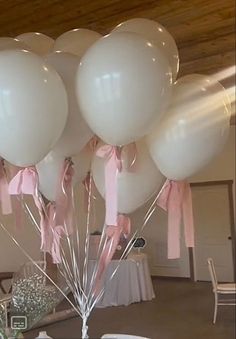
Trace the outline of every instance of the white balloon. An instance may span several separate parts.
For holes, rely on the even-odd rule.
[[[67,53],[62,52],[58,53],[50,53],[46,58],[46,62],[53,66],[61,77],[64,83],[65,87],[67,91],[69,109],[67,122],[64,130],[60,138],[54,148],[54,152],[65,157],[73,156],[79,153],[93,136],[93,133],[81,115],[77,99],[75,90],[76,74],[79,63],[79,59],[77,56]]]
[[[15,38],[7,37],[0,37],[0,51],[4,50],[8,50],[21,49],[29,50],[28,46],[24,43]]]
[[[82,57],[88,48],[100,38],[102,37],[102,35],[94,31],[86,29],[74,29],[67,32],[66,32],[61,35],[55,40],[54,51],[58,51],[69,52],[69,53],[77,55],[77,56]]]
[[[50,37],[44,34],[36,32],[27,32],[29,33],[24,33],[17,36],[16,38],[27,45],[30,49],[33,52],[37,54],[42,56],[52,51],[53,49],[54,44],[54,40]]]
[[[17,166],[29,166],[37,163],[46,156],[53,147],[59,138],[65,126],[68,109],[66,92],[61,79],[54,69],[48,65],[38,56],[30,52],[18,50],[0,52],[0,151],[0,155],[9,162]]]
[[[126,33],[113,33],[97,41],[86,53],[82,59],[80,65],[77,75],[77,90],[79,103],[83,116],[94,133],[107,143],[114,145],[122,145],[127,144],[139,139],[148,133],[152,125],[161,115],[165,110],[170,100],[171,92],[171,72],[168,63],[159,49],[137,34],[124,32]]]
[[[57,154],[52,150],[43,160],[36,165],[37,170],[39,178],[39,189],[42,194],[50,201],[56,201],[57,193],[60,189],[62,174],[65,158],[65,157]],[[72,158],[72,162],[74,163],[74,168],[73,183],[74,185],[81,182],[85,179],[87,174],[90,170],[91,164],[92,150],[88,144],[79,154]]]
[[[194,74],[183,77],[179,80],[174,87],[172,104],[160,123],[156,125],[152,132],[146,139],[151,155],[161,172],[170,179],[177,180],[182,180],[190,176],[208,164],[212,159],[216,155],[221,151],[228,137],[230,121],[230,115],[228,98],[226,92],[221,84],[208,76]]]
[[[132,213],[150,199],[152,195],[156,193],[161,187],[165,179],[164,177],[157,168],[150,156],[146,146],[143,141],[137,142],[137,154],[135,164],[129,170],[126,165],[123,168],[122,172],[118,173],[117,177],[118,183],[118,209],[119,213]],[[105,160],[94,155],[92,162],[92,173],[95,184],[100,194],[105,198]],[[125,154],[121,158],[128,160]]]
[[[112,32],[132,32],[137,33],[141,35],[154,44],[161,50],[168,60],[172,71],[173,76],[173,80],[176,80],[179,69],[179,56],[177,46],[174,39],[170,33],[159,23],[155,21],[144,18],[134,18],[121,23],[112,30]]]
[[[62,174],[65,158],[62,156],[55,154],[52,150],[43,160],[36,165],[37,173],[38,171],[39,183],[39,189],[42,194],[50,201],[55,201],[56,199],[58,187],[61,184],[60,181]]]

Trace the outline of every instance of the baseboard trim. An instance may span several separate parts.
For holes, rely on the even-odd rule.
[[[163,276],[151,275],[152,280],[171,280],[186,281],[192,281],[191,277],[183,277],[167,276]]]

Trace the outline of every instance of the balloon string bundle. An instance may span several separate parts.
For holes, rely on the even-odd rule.
[[[74,296],[76,307],[74,304],[72,308],[76,308],[77,312],[83,320],[83,338],[88,338],[87,333],[87,320],[91,312],[104,293],[104,288],[98,282],[105,271],[105,267],[102,268],[100,259],[104,252],[106,252],[110,261],[114,249],[115,243],[117,243],[118,235],[122,230],[118,227],[111,235],[111,227],[104,225],[101,238],[99,245],[97,260],[93,270],[90,269],[88,263],[90,232],[90,215],[91,211],[92,191],[91,178],[89,187],[87,220],[86,223],[86,233],[84,249],[85,256],[83,260],[84,262],[83,266],[82,279],[81,278],[79,266],[81,261],[80,242],[80,238],[78,233],[79,227],[75,225],[75,233],[72,237],[68,235],[65,240],[68,246],[69,254],[65,252],[65,249],[59,243],[61,254],[61,263],[57,265],[60,273],[64,277]],[[132,248],[134,239],[144,228],[157,207],[156,202],[165,185],[163,187],[153,202],[145,215],[142,225],[135,230],[128,243],[121,257],[118,261],[117,266],[109,278],[109,282],[113,279],[120,265],[122,259],[126,257]],[[14,237],[7,230],[1,223],[1,226],[4,230],[29,259],[37,265],[37,264],[30,256],[20,245]],[[120,227],[126,223],[127,229],[122,229],[127,235],[130,231],[129,221],[128,217],[120,216]],[[38,229],[40,229],[27,204],[25,204],[25,209],[29,216],[32,222],[36,224]],[[109,242],[114,235],[112,246],[108,245]],[[108,247],[112,250],[107,252]],[[53,282],[54,286],[58,285],[54,282]],[[118,226],[112,226],[115,228]],[[45,274],[44,270],[42,273]],[[68,297],[63,294],[67,298]]]

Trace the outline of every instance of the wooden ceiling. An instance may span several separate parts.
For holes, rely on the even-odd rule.
[[[149,18],[157,21],[167,28],[176,40],[180,55],[180,75],[194,73],[213,74],[235,65],[235,0],[230,0],[0,0],[0,36],[15,36],[21,33],[32,31],[41,32],[55,38],[64,32],[74,28],[88,28],[106,34],[119,23],[130,18],[139,17]],[[234,86],[234,74],[221,81],[227,87]]]

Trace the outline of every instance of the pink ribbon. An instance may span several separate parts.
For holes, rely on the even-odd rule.
[[[99,140],[100,139],[96,136],[92,137],[94,138],[91,138],[89,142],[88,142],[90,149],[94,152],[98,144]]]
[[[8,190],[8,183],[7,179],[6,170],[4,166],[4,160],[2,159],[0,159],[0,200],[2,212],[3,215],[7,215],[12,213],[12,209],[11,200]]]
[[[65,217],[70,220],[70,214],[68,211],[72,204],[72,200],[70,206],[70,190],[72,190],[72,174],[69,162],[66,162],[63,171],[63,192],[66,198],[62,199],[60,196],[56,205],[53,203],[49,203],[46,207],[42,199],[39,195],[38,188],[38,175],[34,167],[25,168],[18,171],[9,184],[8,192],[12,195],[30,194],[34,197],[35,204],[38,209],[40,217],[41,243],[41,250],[50,253],[52,256],[54,263],[61,263],[60,248],[60,238],[65,231],[64,226],[57,226],[57,218],[63,220],[64,225]],[[66,216],[65,208],[68,214]],[[72,192],[71,194],[71,200],[72,198]]]
[[[185,241],[187,247],[194,247],[194,228],[193,215],[192,202],[191,189],[189,183],[185,181],[179,181],[179,182],[167,179],[165,186],[157,201],[158,206],[167,211],[168,211],[168,259],[175,259],[180,257],[180,224],[183,216],[184,227]]]
[[[12,197],[12,205],[14,213],[15,224],[17,228],[18,231],[20,227],[21,229],[22,227],[22,208],[20,200],[17,197],[13,196]],[[18,167],[11,164],[8,165],[9,170],[9,174],[10,180],[14,177],[21,168],[22,167]]]
[[[14,178],[10,181],[8,190],[11,195],[15,195],[28,194],[34,196],[37,194],[38,184],[38,175],[36,171],[35,167],[29,167],[19,170],[18,173],[13,177]]]
[[[53,238],[51,250],[51,253],[54,265],[55,264],[60,264],[61,262],[61,256],[60,245],[60,241],[62,237],[62,236],[66,234],[65,232],[65,228],[63,226],[59,225],[60,226],[56,226],[53,230]]]
[[[65,159],[61,177],[58,186],[57,194],[56,199],[56,224],[65,226],[65,230],[66,230],[68,235],[72,233],[73,229],[73,188],[72,181],[74,172],[73,165],[72,161],[69,159]]]
[[[117,220],[118,208],[118,199],[117,195],[118,191],[117,182],[117,172],[120,172],[122,168],[119,149],[117,146],[106,145],[102,146],[96,151],[96,155],[102,158],[106,158],[105,171],[105,198],[106,212],[105,223],[108,225],[113,225],[117,226],[118,222]]]
[[[41,218],[41,222],[40,226],[41,230],[41,250],[45,252],[51,253],[53,238],[53,230],[55,227],[55,212],[56,214],[55,208],[55,204],[50,202],[47,206],[36,206],[38,207]]]
[[[41,250],[42,250],[51,254],[53,261],[54,264],[58,264],[62,262],[61,261],[60,240],[63,234],[66,234],[64,226],[60,225],[56,226],[56,207],[55,203],[50,202],[45,208],[46,209],[40,209],[41,217]]]
[[[124,215],[120,214],[119,214],[117,218],[117,226],[115,226],[111,225],[106,227],[106,243],[99,260],[98,270],[95,290],[98,291],[98,285],[100,282],[102,275],[106,269],[112,259],[113,256],[116,250],[122,235],[127,239],[129,235],[131,230],[131,225],[130,218]]]
[[[12,195],[16,195],[27,194],[32,195],[40,216],[41,243],[41,249],[46,250],[44,251],[49,251],[45,238],[46,226],[47,221],[46,220],[47,217],[46,212],[46,208],[43,201],[39,196],[38,187],[38,175],[35,167],[30,167],[28,168],[20,169],[17,173],[11,180],[9,184],[9,193]]]

